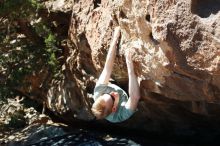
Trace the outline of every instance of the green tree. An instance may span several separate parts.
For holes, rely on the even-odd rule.
[[[30,86],[28,82],[25,79],[25,77],[30,76],[38,72],[43,69],[48,69],[49,72],[52,73],[52,77],[57,78],[61,76],[60,67],[60,63],[57,58],[62,54],[60,47],[59,49],[60,40],[57,39],[57,35],[51,30],[50,26],[51,24],[43,20],[39,14],[39,10],[44,9],[44,5],[40,2],[36,0],[4,0],[0,2],[0,98],[4,99],[11,96],[15,93],[16,89],[20,88],[24,86]]]

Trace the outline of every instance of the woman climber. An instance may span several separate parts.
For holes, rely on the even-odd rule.
[[[107,56],[103,71],[102,72],[95,87],[94,92],[93,98],[95,102],[94,103],[91,110],[96,118],[97,119],[104,119],[104,118],[109,121],[115,123],[124,121],[131,117],[133,114],[137,109],[138,102],[140,98],[139,84],[138,83],[137,78],[135,74],[130,52],[128,50],[125,54],[129,80],[129,98],[125,91],[116,85],[114,84],[109,83],[109,81],[113,68],[115,58],[116,54],[116,48],[117,44],[120,34],[120,27],[116,27],[114,31],[113,39],[112,40]]]

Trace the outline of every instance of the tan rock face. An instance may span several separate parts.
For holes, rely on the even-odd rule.
[[[129,49],[132,53],[134,62],[136,63],[136,69],[138,75],[146,85],[148,80],[154,85],[146,92],[156,92],[160,94],[165,95],[169,98],[184,101],[216,100],[220,99],[210,91],[211,85],[219,87],[213,77],[218,81],[219,69],[219,27],[218,22],[220,15],[218,11],[217,1],[212,1],[205,13],[201,10],[206,4],[206,2],[199,3],[198,1],[177,1],[173,0],[161,1],[140,1],[122,0],[113,2],[107,1],[102,1],[98,4],[92,1],[75,3],[73,7],[73,16],[72,21],[75,25],[74,29],[71,27],[69,31],[77,40],[80,45],[86,41],[87,49],[91,50],[91,60],[92,65],[100,72],[95,75],[99,75],[104,63],[106,55],[111,38],[113,28],[118,24],[122,30],[122,36],[120,42],[118,58],[116,62],[113,78],[117,81],[127,81],[126,68],[123,58],[124,51]],[[84,7],[79,11],[79,7]],[[215,8],[212,13],[213,6]]]
[[[73,1],[73,12],[69,32],[69,36],[72,46],[68,48],[66,67],[69,71],[68,78],[76,85],[69,90],[77,90],[67,96],[71,99],[73,104],[69,104],[70,109],[78,114],[83,110],[76,110],[84,108],[85,113],[80,119],[91,119],[91,114],[89,110],[91,105],[89,99],[92,95],[96,80],[102,70],[114,27],[118,25],[121,27],[121,37],[112,77],[118,85],[127,88],[128,77],[124,57],[124,52],[128,50],[132,53],[132,57],[134,61],[137,75],[141,78],[141,92],[144,102],[139,105],[140,111],[127,123],[122,126],[132,125],[135,121],[140,124],[144,123],[154,130],[162,123],[166,124],[170,122],[178,123],[178,124],[169,126],[178,126],[180,123],[189,122],[185,120],[191,117],[192,112],[208,115],[218,115],[220,96],[220,10],[220,5],[218,0],[205,1],[193,0],[144,0],[140,1],[130,0],[117,0],[113,1],[103,0],[86,0],[82,1]],[[77,100],[77,104],[73,103]],[[184,116],[183,111],[186,112]],[[156,121],[162,122],[160,124]]]

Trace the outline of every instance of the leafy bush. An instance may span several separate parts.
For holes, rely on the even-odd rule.
[[[59,46],[59,42],[55,33],[51,31],[50,24],[47,22],[42,20],[38,13],[39,9],[43,9],[43,4],[35,0],[4,0],[0,2],[0,99],[11,97],[15,93],[16,89],[21,88],[25,86],[31,86],[25,79],[25,77],[37,74],[43,69],[47,69],[51,74],[54,78],[61,76],[60,69],[60,64],[57,58],[59,57],[61,51],[58,46]]]
[[[6,125],[8,128],[22,128],[26,126],[27,125],[26,121],[25,117],[24,119],[25,113],[22,111],[16,111],[15,113],[11,115],[9,123]]]

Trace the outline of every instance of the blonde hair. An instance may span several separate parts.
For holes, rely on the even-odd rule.
[[[104,100],[105,99],[99,98],[94,102],[94,103],[91,109],[92,111],[92,112],[97,119],[103,119],[111,113],[111,109],[106,109],[105,103],[106,104]]]

